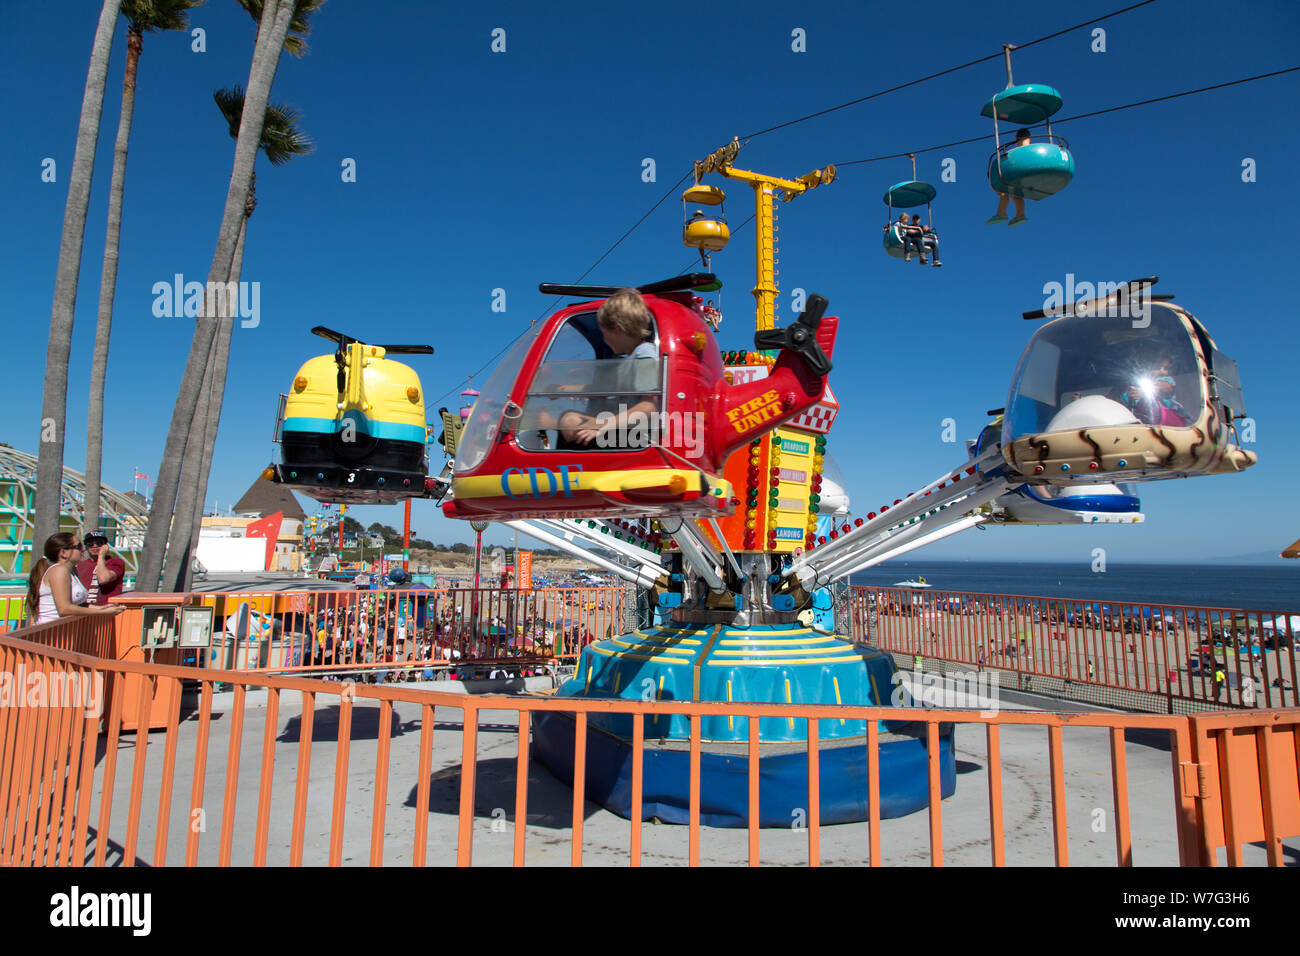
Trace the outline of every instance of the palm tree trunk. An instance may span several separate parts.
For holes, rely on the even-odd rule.
[[[192,480],[187,484],[181,477],[186,436],[194,417],[208,354],[214,349],[218,321],[205,310],[198,320],[159,469],[136,589],[149,592],[158,586],[173,514],[193,514],[195,488]],[[270,22],[270,29],[259,29],[248,85],[222,224],[208,282],[227,282],[241,226],[271,87],[294,10],[294,0],[267,0],[263,10],[262,26]]]
[[[111,50],[121,0],[105,0],[97,27],[88,70],[64,216],[49,335],[41,417],[33,539],[33,552],[40,548],[47,537],[57,531],[59,523],[65,437],[67,381],[78,281],[95,155]]]
[[[215,345],[205,369],[204,381],[186,447],[186,456],[188,461],[197,441],[199,464],[196,477],[197,484],[193,510],[185,522],[178,507],[163,576],[164,582],[172,582],[171,589],[176,592],[187,592],[191,581],[191,559],[201,534],[201,521],[223,400],[234,321],[234,317],[222,320]],[[248,220],[246,216],[237,243],[229,280],[237,283],[240,279]],[[251,194],[246,209],[256,204]]]
[[[83,534],[99,530],[99,509],[102,455],[104,392],[118,268],[125,171],[132,123],[138,63],[142,50],[143,31],[128,30],[127,52],[120,117],[115,145],[95,344],[92,361],[87,427],[87,440]]]

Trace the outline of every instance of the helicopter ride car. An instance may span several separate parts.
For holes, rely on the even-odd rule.
[[[722,516],[731,514],[738,502],[722,472],[729,453],[818,403],[825,389],[839,319],[823,316],[827,300],[814,294],[798,321],[784,329],[756,332],[755,348],[779,350],[768,377],[733,385],[724,374],[720,352],[695,291],[720,287],[714,274],[696,273],[638,287],[653,320],[644,340],[657,352],[657,359],[616,356],[597,326],[597,310],[618,288],[541,284],[543,294],[578,296],[588,300],[563,308],[518,341],[492,374],[475,403],[458,446],[450,497],[443,512],[454,518],[502,520],[539,517]],[[593,436],[565,426],[566,418],[618,424]],[[643,366],[629,377],[630,362]]]
[[[282,396],[274,440],[280,445],[280,462],[265,469],[263,477],[296,489],[323,503],[387,504],[428,494],[427,428],[425,421],[424,396],[418,375],[409,366],[385,357],[392,354],[433,354],[431,345],[373,345],[318,325],[312,332],[337,344],[336,352],[311,358],[299,370],[287,395]]]
[[[1127,283],[1110,296],[1074,303],[1051,313],[1058,316],[1034,333],[1020,359],[1005,408],[1000,440],[1005,462],[1032,483],[1096,483],[1102,474],[1126,482],[1241,471],[1257,462],[1257,455],[1234,444],[1236,420],[1246,415],[1236,363],[1219,352],[1204,325],[1189,312],[1171,303],[1171,295],[1151,296],[1146,291],[1158,280],[1154,276]],[[1023,314],[1026,319],[1046,317],[1044,310]]]

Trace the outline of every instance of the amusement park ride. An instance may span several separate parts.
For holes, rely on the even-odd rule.
[[[414,371],[384,356],[428,348],[372,346],[318,328],[339,350],[304,364],[281,411],[282,460],[267,475],[323,501],[385,503],[416,496],[442,498],[447,517],[496,521],[585,560],[647,591],[655,623],[589,645],[558,697],[891,706],[897,679],[890,656],[835,633],[829,590],[855,572],[980,524],[1142,522],[1136,482],[1240,471],[1257,459],[1233,443],[1244,406],[1236,371],[1195,316],[1150,291],[1156,277],[1135,280],[1110,295],[1023,317],[1050,320],[1035,331],[1019,361],[1005,405],[967,448],[967,457],[917,489],[850,520],[844,481],[828,470],[827,439],[841,412],[829,382],[838,323],[820,295],[786,328],[776,328],[776,204],[836,181],[833,165],[790,180],[736,168],[737,140],[697,163],[683,206],[722,207],[723,189],[701,182],[710,173],[751,186],[756,207],[756,328],[752,349],[720,350],[700,294],[721,288],[708,271],[639,286],[654,323],[645,338],[659,358],[629,389],[625,362],[602,338],[596,313],[617,287],[545,285],[542,293],[577,298],[516,342],[475,398],[441,479],[427,476],[423,397]],[[757,732],[762,766],[761,826],[787,826],[805,795],[807,726],[802,719],[703,718],[702,821],[731,827],[748,823],[744,745]],[[1003,148],[996,124],[1044,122],[1061,107],[1058,92],[1040,84],[1012,85],[1007,51],[1008,86],[982,109],[996,126],[988,182],[1001,194],[1041,201],[1070,183],[1075,161],[1059,136]],[[685,823],[688,811],[689,721],[677,716],[645,720],[644,816]],[[864,720],[823,720],[820,728],[823,823],[866,819]],[[926,736],[902,711],[880,725],[881,815],[911,813],[927,805]],[[628,815],[632,717],[592,715],[588,724],[588,797]],[[538,712],[534,727],[537,755],[563,780],[572,772],[575,724],[562,713]],[[651,407],[640,430],[624,417],[615,442],[582,442],[560,425],[566,412],[619,415],[630,406]],[[698,210],[684,222],[683,240],[708,262],[730,239],[725,218]],[[914,178],[890,187],[884,198],[891,211],[931,203],[937,191]],[[951,726],[939,736],[942,793],[956,789]],[[904,237],[887,222],[884,251],[900,256]],[[1142,321],[1116,321],[1123,309],[1142,310]]]

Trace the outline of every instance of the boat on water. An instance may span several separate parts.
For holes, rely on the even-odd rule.
[[[919,576],[916,579],[897,582],[892,586],[903,588],[922,589],[932,587],[926,580],[924,576]]]

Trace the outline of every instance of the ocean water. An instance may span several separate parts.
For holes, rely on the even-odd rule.
[[[923,575],[934,590],[945,590],[1231,608],[1251,610],[1300,613],[1300,563],[1276,566],[1163,564],[1107,564],[1105,572],[1093,572],[1089,563],[894,560],[853,575],[851,584],[890,585]]]

